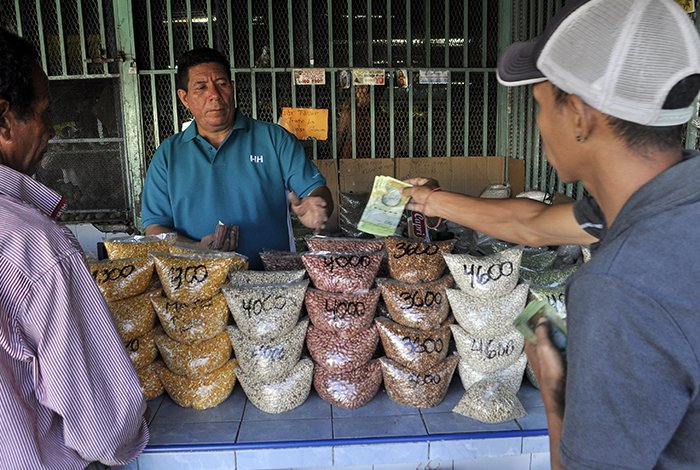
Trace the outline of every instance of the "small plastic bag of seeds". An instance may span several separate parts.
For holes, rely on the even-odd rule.
[[[526,269],[522,269],[519,274],[521,279],[528,284],[544,287],[553,288],[565,285],[568,278],[576,272],[578,268],[578,265],[574,265],[559,269],[551,269],[543,271],[534,271]]]
[[[303,280],[306,274],[304,269],[289,271],[230,271],[229,276],[232,285],[256,285],[279,284],[285,284],[297,282]]]
[[[156,359],[154,362],[136,370],[136,373],[139,380],[141,389],[145,400],[151,400],[159,396],[165,391],[159,376],[159,369],[165,367],[162,361]]]
[[[438,327],[449,316],[450,306],[445,291],[454,284],[452,276],[448,274],[436,281],[424,283],[407,283],[390,279],[377,279],[377,283],[381,289],[382,297],[393,320],[402,325],[423,330],[430,330]]]
[[[491,374],[509,367],[520,358],[524,347],[524,336],[516,329],[512,333],[494,337],[478,337],[471,334],[458,325],[450,325],[458,353],[466,365],[477,372]]]
[[[289,374],[291,370],[300,359],[309,322],[308,318],[304,318],[287,334],[271,340],[262,341],[249,338],[238,329],[232,326],[227,327],[235,355],[239,362],[239,367],[262,382],[271,382]]]
[[[125,237],[120,237],[104,240],[104,245],[107,252],[108,258],[112,260],[130,258],[146,258],[150,253],[164,252],[168,252],[169,248],[175,241],[177,237],[177,233],[165,233],[163,234],[149,236],[137,235]]]
[[[379,342],[379,338],[376,327],[372,325],[369,329],[357,331],[353,336],[341,336],[318,329],[310,325],[307,332],[307,347],[315,363],[333,373],[347,373],[368,363],[375,352]]]
[[[128,258],[130,259],[88,261],[89,269],[103,296],[108,301],[112,301],[124,299],[141,294],[147,289],[152,279],[154,263],[152,259],[146,258]]]
[[[459,360],[456,355],[451,355],[444,360],[422,371],[415,371],[385,357],[380,358],[385,387],[390,399],[402,405],[417,408],[428,408],[436,406],[442,402],[446,394]]]
[[[453,313],[458,323],[467,331],[471,332],[480,337],[493,337],[513,332],[514,328],[512,322],[522,311],[526,304],[529,290],[527,284],[520,284],[509,293],[499,297],[491,298],[474,297],[458,289],[447,289],[446,294]]]
[[[305,268],[301,258],[301,253],[276,250],[266,250],[259,253],[265,271],[289,271],[302,270]]]
[[[459,288],[466,293],[475,297],[490,298],[503,296],[511,292],[518,283],[520,272],[520,265],[522,254],[522,247],[508,248],[501,252],[483,256],[474,256],[467,254],[445,254],[444,259]]]
[[[159,368],[159,376],[167,393],[179,406],[201,410],[215,407],[229,397],[234,387],[236,378],[235,371],[238,361],[230,360],[219,368],[205,375],[190,377],[175,374],[166,367]]]
[[[533,284],[529,286],[529,294],[528,301],[544,300],[548,302],[554,310],[562,319],[566,318],[565,284],[554,287],[542,287]]]
[[[151,363],[156,359],[158,352],[155,340],[156,333],[159,333],[159,328],[155,328],[144,335],[130,341],[124,342],[125,347],[133,365],[137,369],[142,368]]]
[[[303,304],[305,294],[309,281],[304,280],[289,284],[224,286],[222,290],[237,327],[246,335],[257,340],[264,340],[281,337],[291,331],[298,321]]]
[[[370,192],[362,193],[340,192],[339,217],[339,228],[345,236],[355,238],[367,237],[370,235],[358,230],[357,226],[360,220],[365,207],[369,200]]]
[[[156,319],[156,314],[151,299],[161,294],[160,290],[146,292],[130,298],[114,301],[107,302],[112,314],[117,329],[123,341],[127,342],[144,335],[154,328]]]
[[[486,379],[503,383],[506,387],[514,393],[518,392],[521,386],[527,362],[527,358],[524,351],[517,360],[512,364],[504,369],[489,374],[479,372],[473,369],[463,360],[459,361],[458,369],[461,381],[465,390],[469,389],[473,385],[478,382]]]
[[[451,253],[456,243],[456,239],[432,242],[423,242],[401,237],[386,237],[385,242],[388,258],[389,272],[391,277],[402,282],[415,283],[435,281],[442,277],[445,270],[445,261],[442,254]]]
[[[225,297],[221,292],[214,297],[189,303],[176,302],[162,296],[152,297],[151,301],[160,320],[160,324],[169,337],[179,342],[192,343],[209,339],[224,331],[227,323],[229,312]]]
[[[289,374],[281,379],[271,382],[259,381],[254,371],[250,373],[239,367],[235,369],[243,389],[249,401],[259,409],[267,413],[275,414],[289,411],[301,405],[308,397],[311,388],[314,368],[313,363],[309,358],[303,358],[294,366]]]
[[[227,254],[191,255],[156,254],[151,256],[155,261],[156,270],[166,295],[170,299],[178,302],[189,303],[213,297],[219,290],[224,283],[233,264],[239,255],[232,253]]]
[[[501,382],[488,380],[483,380],[473,385],[468,389],[452,411],[467,417],[486,423],[492,424],[505,422],[524,417],[527,413],[514,392]]]
[[[155,341],[162,358],[169,369],[178,375],[191,376],[204,375],[220,367],[230,358],[232,349],[229,337],[226,332],[222,332],[213,338],[192,344],[178,342],[163,334],[156,335]]]
[[[421,330],[404,326],[387,319],[379,318],[375,320],[384,350],[387,357],[416,372],[423,372],[445,359],[447,355],[451,336],[450,325],[453,321],[453,317],[449,317],[439,327],[429,330]]]
[[[368,238],[332,237],[320,236],[316,235],[305,239],[310,251],[348,252],[366,251],[371,252],[384,250],[384,243],[383,239],[373,238]]]
[[[382,382],[382,374],[381,365],[378,360],[372,360],[367,364],[347,373],[338,374],[330,372],[319,366],[315,367],[313,381],[314,387],[321,398],[332,405],[347,409],[356,409],[368,403],[377,393]]]
[[[521,262],[521,267],[527,269],[539,271],[551,269],[557,257],[557,252],[546,248],[540,248],[524,247]]]
[[[371,288],[376,277],[383,255],[383,251],[365,252],[309,252],[302,255],[302,260],[315,287],[319,289],[331,292],[353,292]]]
[[[374,289],[349,293],[343,293],[329,292],[308,287],[305,297],[305,305],[311,321],[315,327],[321,330],[343,336],[352,335],[360,330],[365,330],[371,326],[374,318],[380,294],[379,289]]]

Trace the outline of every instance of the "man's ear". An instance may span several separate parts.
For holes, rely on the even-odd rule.
[[[183,105],[189,110],[189,106],[187,100],[187,90],[181,89],[180,88],[176,89],[178,97]]]
[[[9,140],[11,136],[10,125],[11,121],[10,110],[10,103],[4,99],[0,99],[0,137],[4,140]]]
[[[571,94],[568,100],[568,105],[573,114],[576,134],[584,139],[588,138],[595,126],[595,116],[592,108],[582,100],[579,96]]]

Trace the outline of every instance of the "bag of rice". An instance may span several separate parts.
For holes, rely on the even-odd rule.
[[[302,281],[306,274],[306,270],[302,269],[301,270],[287,271],[246,271],[234,270],[230,272],[228,276],[232,285],[257,285],[280,284],[287,284]]]
[[[497,381],[483,380],[473,385],[466,391],[462,398],[452,410],[454,412],[482,422],[492,424],[505,422],[524,417],[527,414],[517,396],[505,385]]]
[[[527,362],[527,356],[523,352],[518,359],[512,364],[504,369],[491,373],[485,373],[479,372],[471,368],[464,360],[460,360],[458,367],[460,378],[464,388],[466,390],[479,381],[487,379],[499,382],[503,384],[514,393],[518,392],[521,386]]]
[[[460,289],[471,296],[489,298],[500,297],[509,293],[515,288],[519,279],[522,248],[518,246],[494,254],[483,256],[474,256],[467,254],[445,254],[444,257],[448,267],[456,283]]]
[[[293,409],[301,405],[308,397],[311,387],[314,367],[312,361],[307,358],[303,358],[296,364],[288,375],[279,380],[272,382],[259,381],[254,374],[250,374],[238,366],[236,372],[242,387],[249,401],[259,409],[267,413],[282,413]]]
[[[509,334],[495,337],[478,337],[466,331],[460,325],[450,325],[458,353],[463,361],[473,370],[483,373],[494,373],[504,369],[516,362],[523,352],[524,344],[524,336],[516,330]]]
[[[141,389],[145,400],[151,400],[158,397],[165,391],[159,376],[159,369],[165,367],[162,361],[157,360],[152,363],[138,369],[136,369],[136,373],[139,380]]]

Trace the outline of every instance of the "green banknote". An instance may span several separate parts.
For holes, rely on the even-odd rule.
[[[378,236],[390,236],[394,234],[399,223],[409,197],[405,197],[401,195],[401,190],[412,185],[391,177],[379,175],[375,177],[373,188],[366,206],[358,224],[358,230]]]

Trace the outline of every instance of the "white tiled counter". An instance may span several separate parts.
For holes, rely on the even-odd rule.
[[[342,468],[387,470],[410,469],[440,469],[539,470],[549,468],[548,443],[545,414],[538,391],[525,382],[518,395],[529,414],[525,418],[495,425],[483,424],[450,411],[464,393],[461,382],[455,377],[444,401],[435,408],[419,410],[396,404],[382,391],[368,404],[356,410],[346,410],[332,406],[324,401],[312,390],[310,397],[301,407],[286,413],[273,415],[262,412],[247,401],[238,384],[229,399],[216,408],[200,411],[180,408],[166,396],[151,401],[151,441],[136,463],[128,466],[129,470],[174,469],[242,469]]]

